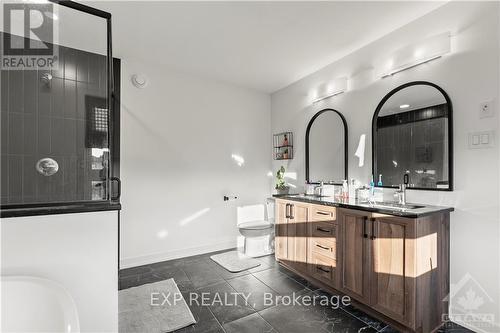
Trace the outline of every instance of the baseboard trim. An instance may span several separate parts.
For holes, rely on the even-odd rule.
[[[143,256],[131,257],[120,259],[120,269],[129,268],[158,262],[176,259],[192,256],[206,253],[216,251],[235,248],[237,245],[237,240],[235,239],[233,240],[227,241],[195,247],[188,248],[159,253],[152,254]]]

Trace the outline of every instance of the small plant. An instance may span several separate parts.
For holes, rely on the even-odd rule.
[[[289,188],[286,184],[284,177],[285,171],[285,169],[282,165],[278,170],[276,174],[276,185],[275,187],[279,194],[284,194],[288,193],[289,189]]]

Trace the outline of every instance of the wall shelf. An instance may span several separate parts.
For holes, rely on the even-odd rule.
[[[273,134],[273,160],[288,160],[293,159],[293,132],[281,132],[283,133]]]

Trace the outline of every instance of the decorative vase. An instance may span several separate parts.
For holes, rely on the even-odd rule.
[[[280,195],[285,195],[289,193],[289,189],[291,188],[287,187],[284,187],[282,188],[277,188],[276,191],[277,189],[277,194]]]

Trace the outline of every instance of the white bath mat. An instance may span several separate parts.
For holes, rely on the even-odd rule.
[[[138,332],[142,333],[156,333],[171,332],[188,326],[196,322],[187,304],[173,279],[169,279],[162,281],[126,289],[119,291],[119,333],[126,333]]]
[[[238,251],[231,251],[211,256],[210,258],[217,263],[227,270],[233,273],[239,272],[256,267],[260,265],[259,261],[243,254]]]

